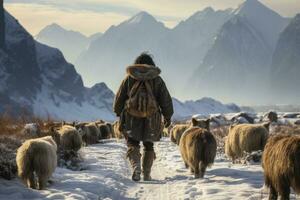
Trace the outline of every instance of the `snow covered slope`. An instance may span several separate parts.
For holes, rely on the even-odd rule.
[[[195,101],[188,101],[182,102],[174,98],[173,97],[174,114],[173,119],[179,120],[182,119],[186,119],[191,117],[196,114],[206,115],[210,114],[214,114],[223,113],[221,114],[228,113],[233,113],[240,112],[241,110],[237,105],[233,104],[229,104],[227,105],[215,100],[211,98],[203,98],[199,100]]]
[[[6,28],[6,42],[7,50],[0,49],[0,74],[1,78],[0,85],[0,95],[4,100],[4,104],[1,104],[1,111],[4,111],[8,106],[13,110],[17,107],[23,107],[34,115],[45,117],[50,116],[57,119],[74,120],[94,120],[100,118],[113,121],[114,117],[112,113],[112,103],[114,95],[110,89],[108,89],[104,83],[96,85],[92,88],[88,88],[84,87],[81,77],[76,71],[73,65],[67,63],[62,54],[59,50],[36,42],[33,38],[7,11],[5,14]]]
[[[66,60],[72,63],[76,63],[75,62],[78,57],[88,46],[90,42],[100,37],[101,37],[101,33],[97,33],[88,38],[82,34],[71,30],[67,30],[55,23],[52,24],[47,26],[43,29],[35,36],[36,40],[44,44],[60,49],[63,53]]]

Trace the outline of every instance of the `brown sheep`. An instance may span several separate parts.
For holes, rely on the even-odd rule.
[[[209,131],[209,126],[206,124],[210,122],[209,118],[208,120],[197,120],[194,118],[192,118],[192,122],[190,122],[187,124],[177,124],[171,129],[170,134],[170,138],[173,143],[179,145],[182,134],[190,127],[191,127],[191,123],[196,123],[201,127],[207,127]]]
[[[83,123],[76,125],[76,128],[81,136],[83,141],[85,144],[86,145],[99,143],[98,142],[100,136],[100,132],[96,124],[97,123]]]
[[[269,199],[277,199],[279,194],[281,197],[281,199],[288,200],[290,193],[290,186],[298,195],[300,192],[300,154],[300,137],[295,135],[284,135],[283,134],[270,137],[266,145],[263,153],[263,157],[262,166],[264,170],[265,185],[270,188],[270,194]]]
[[[97,124],[97,126],[99,130],[99,139],[107,139],[111,138],[111,131],[109,127],[106,123],[101,123],[103,124]]]
[[[266,115],[269,121],[272,122],[277,122],[278,120],[278,116],[276,112],[272,111],[271,111],[266,114]]]
[[[18,170],[18,175],[27,186],[34,189],[37,188],[41,190],[45,188],[48,180],[51,176],[55,169],[57,165],[57,153],[56,155],[57,147],[55,142],[50,135],[42,138],[32,139],[28,140],[24,142],[22,146],[18,149],[16,159]],[[38,184],[36,185],[34,174],[36,174],[38,180]]]
[[[193,119],[191,127],[185,131],[181,138],[179,146],[180,146],[180,151],[184,162],[186,167],[189,167],[194,174],[195,178],[203,178],[207,167],[213,165],[214,161],[216,155],[217,145],[216,141],[212,133],[209,132],[209,120],[199,120]]]
[[[179,145],[180,139],[182,135],[190,126],[190,124],[177,124],[171,129],[170,134],[170,140],[175,144]]]
[[[110,138],[114,137],[112,136],[113,134],[113,127],[112,123],[108,122],[105,123],[108,128],[109,132],[109,133]]]
[[[79,133],[74,126],[64,125],[58,130],[57,131],[60,136],[60,138],[59,147],[63,150],[70,150],[77,151],[81,148],[82,144],[82,139]]]
[[[231,125],[229,128],[229,133],[226,139],[225,144],[225,154],[232,159],[233,163],[236,161],[234,160],[243,156],[245,151],[246,152],[251,153],[252,151],[263,150],[268,138],[269,132],[269,123],[268,123],[260,125],[261,124],[245,124]]]

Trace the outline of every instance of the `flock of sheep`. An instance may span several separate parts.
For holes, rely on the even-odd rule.
[[[53,123],[45,125],[48,130],[41,130],[37,124],[27,124],[25,127],[24,132],[30,139],[26,140],[17,151],[16,159],[18,171],[18,175],[27,186],[34,189],[44,189],[47,182],[57,166],[57,159],[58,152],[62,152],[66,154],[71,152],[76,154],[81,147],[97,143],[102,139],[107,139],[113,137],[120,139],[122,136],[118,129],[118,121],[113,124],[101,120],[90,123],[77,123],[68,124],[64,122],[62,123]]]
[[[254,151],[263,151],[262,160],[262,166],[264,170],[265,185],[270,188],[270,199],[277,199],[279,194],[282,199],[289,199],[290,191],[291,187],[296,193],[300,193],[300,137],[293,133],[285,134],[269,134],[270,124],[278,119],[276,113],[271,112],[267,114],[268,122],[255,123],[249,116],[242,114],[233,117],[233,123],[229,127],[227,136],[223,138],[225,142],[225,153],[234,163],[246,153],[250,153]],[[26,140],[18,150],[16,159],[18,170],[18,174],[27,186],[31,188],[44,189],[48,180],[55,169],[57,164],[57,154],[58,150],[66,152],[71,151],[76,152],[83,146],[98,143],[99,140],[110,138],[122,138],[122,134],[118,131],[118,122],[112,124],[102,121],[98,121],[90,123],[51,124],[46,133],[42,133],[39,128],[32,125],[25,127],[26,134],[39,138]],[[169,128],[164,130],[163,136],[169,136],[172,142],[179,145],[180,152],[183,160],[187,168],[189,168],[196,178],[201,178],[205,175],[206,168],[212,165],[216,156],[218,144],[215,134],[211,132],[212,123],[222,125],[218,118],[202,119],[198,119],[194,117],[189,122],[172,124]],[[35,173],[37,177],[37,181],[35,181]],[[45,137],[38,137],[41,135]]]
[[[282,199],[289,199],[290,191],[291,187],[296,193],[300,193],[300,136],[292,132],[288,134],[269,134],[270,123],[277,121],[277,114],[271,111],[267,116],[270,122],[256,124],[246,123],[240,124],[234,123],[229,126],[228,135],[224,138],[225,142],[225,153],[227,157],[231,158],[233,163],[238,159],[249,153],[260,150],[263,151],[262,158],[262,165],[264,172],[265,185],[270,188],[270,192],[269,199],[277,199],[279,194]],[[192,118],[191,122],[173,125],[169,132],[171,141],[179,146],[181,155],[187,168],[190,168],[192,173],[194,173],[195,178],[203,177],[207,166],[212,165],[216,156],[217,144],[215,137],[210,131],[211,119],[199,120]]]

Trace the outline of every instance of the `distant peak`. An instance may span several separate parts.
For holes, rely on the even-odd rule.
[[[211,7],[207,7],[201,12],[206,13],[210,13],[216,11]]]
[[[255,9],[263,7],[267,8],[266,7],[266,6],[259,1],[257,0],[246,0],[244,3],[239,6],[238,11],[241,12],[247,12],[245,11],[250,12],[248,11],[253,12],[257,11]]]
[[[195,20],[201,19],[205,16],[213,14],[215,11],[212,7],[206,7],[206,8],[193,14],[190,18],[193,19],[197,19]]]
[[[52,28],[59,29],[63,29],[61,25],[60,27],[60,25],[56,23],[53,23],[49,25],[45,28]]]
[[[156,19],[151,15],[149,13],[145,11],[142,11],[140,12],[128,20],[128,23],[139,23],[143,21],[156,21]]]
[[[257,0],[247,0],[237,8],[234,12],[235,14],[244,15],[250,15],[254,16],[255,15],[259,16],[266,15],[271,15],[276,16],[274,15],[281,16],[273,10],[268,7],[259,1]]]

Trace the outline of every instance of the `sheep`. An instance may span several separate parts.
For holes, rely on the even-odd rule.
[[[60,137],[59,145],[62,150],[67,151],[71,151],[71,150],[76,152],[77,151],[81,148],[82,144],[82,139],[79,133],[74,126],[64,125],[58,130],[57,131]]]
[[[231,125],[229,128],[229,133],[226,139],[225,144],[225,154],[232,159],[233,163],[234,163],[236,159],[242,157],[245,151],[246,152],[250,153],[253,151],[263,150],[269,135],[269,127],[270,123],[266,123],[261,125],[259,124],[245,124]]]
[[[109,127],[108,127],[106,123],[102,123],[104,124],[98,124],[97,126],[99,130],[99,139],[107,139],[111,137],[111,131]]]
[[[51,176],[55,169],[57,165],[57,153],[56,155],[57,147],[55,142],[50,135],[42,138],[30,139],[24,142],[21,147],[17,150],[17,154],[16,159],[18,171],[18,175],[27,186],[28,187],[34,189],[38,188],[40,190],[44,189],[48,180]],[[36,185],[34,173],[37,177],[38,183]]]
[[[272,111],[271,111],[267,113],[266,112],[265,117],[271,122],[277,122],[278,120],[278,116],[276,112]]]
[[[98,143],[98,141],[100,136],[100,132],[96,124],[97,123],[82,123],[77,125],[76,124],[76,128],[81,136],[82,136],[82,139],[85,144],[85,145],[94,144]]]
[[[184,132],[181,138],[179,143],[181,155],[186,167],[191,169],[191,172],[194,173],[195,178],[203,178],[207,167],[213,165],[216,154],[217,147],[217,143],[213,135],[209,130],[209,120],[200,120],[192,119],[192,126]]]
[[[26,124],[24,127],[23,131],[25,136],[28,138],[36,138],[40,136],[41,132],[40,126],[36,123],[29,123],[31,124]]]
[[[280,134],[270,137],[266,145],[263,153],[262,166],[264,170],[264,175],[265,185],[270,188],[270,192],[269,199],[277,199],[279,194],[281,197],[281,199],[289,199],[290,191],[290,186],[298,195],[300,192],[300,159],[299,155],[300,151],[300,137],[295,135]]]
[[[205,120],[197,120],[196,118],[192,118],[192,120],[188,122],[186,123],[188,124],[178,124],[174,125],[172,129],[170,131],[170,140],[175,144],[179,145],[180,140],[183,133],[190,127],[191,127],[192,123],[198,123],[199,126],[204,127],[204,126],[208,128],[209,131],[209,126],[207,126],[207,123],[210,123],[210,121],[209,119]]]
[[[179,145],[180,139],[182,135],[190,126],[190,124],[176,124],[170,131],[170,138],[171,142],[173,142],[175,144]]]
[[[111,123],[107,122],[105,123],[108,128],[109,132],[109,133],[110,138],[114,137],[112,136],[113,134],[113,125]]]

